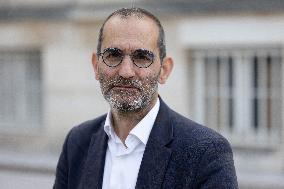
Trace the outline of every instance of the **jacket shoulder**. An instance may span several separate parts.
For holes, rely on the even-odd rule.
[[[174,140],[172,145],[175,146],[176,151],[181,151],[186,154],[186,152],[193,153],[200,158],[204,155],[205,152],[209,152],[217,154],[220,153],[227,153],[232,154],[232,149],[230,144],[228,140],[223,136],[214,130],[212,129],[197,123],[171,110],[171,122],[173,129]]]
[[[179,160],[175,162],[181,170],[180,172],[185,172],[186,175],[189,175],[189,178],[194,178],[194,188],[206,188],[210,186],[210,188],[230,188],[234,189],[238,187],[233,158],[233,154],[231,146],[227,139],[212,129],[197,123],[173,111],[171,113],[171,122],[173,129],[174,139],[171,145],[173,152],[174,159]]]
[[[170,112],[171,118],[171,122],[173,129],[175,137],[186,140],[190,140],[192,142],[199,142],[206,141],[211,142],[221,140],[227,141],[223,136],[214,130],[210,128],[200,124],[183,116],[176,112],[172,110]]]

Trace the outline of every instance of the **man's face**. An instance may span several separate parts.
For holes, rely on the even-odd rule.
[[[159,50],[157,46],[158,33],[158,29],[153,21],[146,17],[141,18],[131,17],[124,19],[116,16],[107,21],[104,28],[102,47],[102,51],[107,48],[116,48],[121,50],[126,55],[117,67],[109,67],[103,63],[102,57],[99,57],[97,65],[97,72],[96,77],[100,83],[103,96],[109,103],[113,109],[126,112],[129,111],[137,111],[142,109],[152,102],[157,98],[158,80],[161,67],[161,63],[159,57]],[[129,55],[138,49],[145,49],[152,52],[155,54],[153,63],[147,68],[140,68],[134,65]]]

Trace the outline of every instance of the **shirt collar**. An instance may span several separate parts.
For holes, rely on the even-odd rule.
[[[130,134],[134,135],[139,138],[144,145],[146,145],[147,142],[151,131],[157,116],[159,110],[160,104],[160,102],[158,98],[157,101],[155,105],[154,106],[142,120],[130,131]]]
[[[107,137],[114,137],[114,130],[112,126],[112,120],[111,122],[112,117],[111,115],[111,111],[109,110],[105,121],[104,128],[105,133],[109,136]]]
[[[157,101],[154,106],[142,120],[130,131],[129,135],[133,135],[137,137],[144,145],[146,145],[151,131],[157,116],[159,109],[160,105],[160,101],[158,97]],[[104,126],[104,130],[105,132],[109,137],[114,139],[117,138],[113,128],[111,119],[112,119],[111,115],[111,111],[109,109]]]

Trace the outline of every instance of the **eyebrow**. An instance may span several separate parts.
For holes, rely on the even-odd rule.
[[[132,53],[138,50],[146,51],[150,53],[153,53],[154,55],[154,51],[152,50],[151,50],[144,48],[139,48],[131,50],[131,54]],[[122,52],[126,51],[122,49],[117,47],[111,47],[113,46],[109,47],[108,47],[102,50],[104,51],[101,52],[104,52],[109,49],[116,49],[122,51]]]

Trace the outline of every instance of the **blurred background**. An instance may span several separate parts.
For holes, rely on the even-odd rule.
[[[172,108],[188,117],[216,130],[228,138],[233,148],[239,184],[241,189],[284,189],[284,146],[283,99],[284,85],[283,81],[284,71],[284,0],[138,0],[134,2],[126,0],[0,0],[0,189],[45,189],[52,188],[57,160],[66,134],[75,125],[104,113],[109,109],[101,95],[98,83],[95,79],[91,64],[91,57],[96,48],[98,31],[104,19],[117,8],[136,6],[148,9],[160,18],[165,29],[168,55],[173,57],[175,62],[174,70],[168,82],[159,89],[162,97]]]

